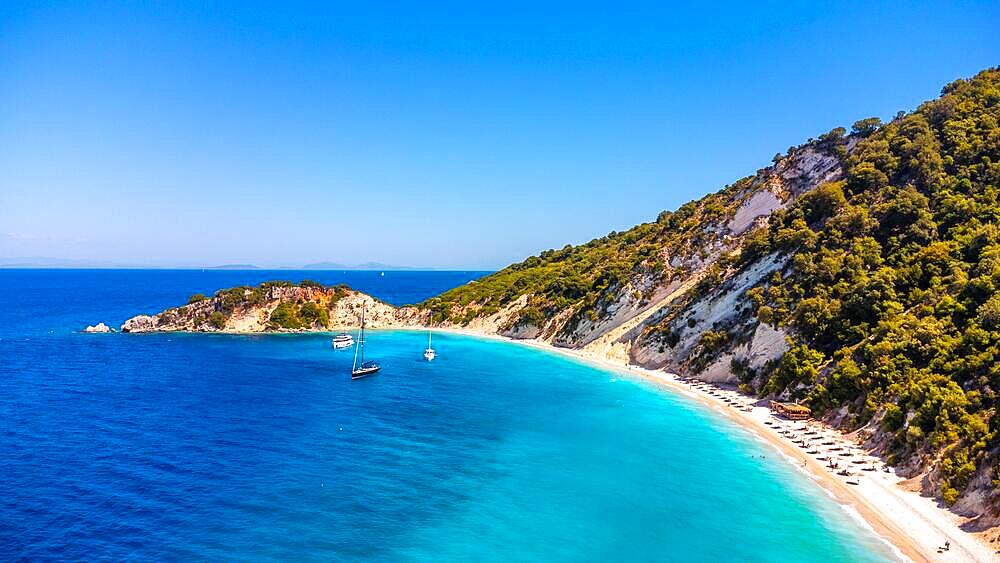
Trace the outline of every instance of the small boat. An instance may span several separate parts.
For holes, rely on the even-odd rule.
[[[344,349],[349,348],[354,345],[354,338],[349,334],[345,333],[341,333],[332,338],[332,347],[335,349]]]
[[[424,352],[423,356],[427,361],[431,361],[435,359],[436,355],[435,351],[431,345],[431,340],[432,336],[430,330],[428,333],[428,345]]]
[[[377,373],[380,369],[380,365],[376,362],[371,360],[367,361],[364,360],[364,326],[365,310],[363,307],[358,339],[356,343],[354,362],[351,373],[352,380],[366,377]],[[361,362],[358,364],[359,354]]]

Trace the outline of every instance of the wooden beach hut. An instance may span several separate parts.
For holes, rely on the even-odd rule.
[[[804,420],[811,417],[811,410],[805,406],[793,403],[783,403],[775,401],[771,401],[770,406],[776,413],[790,420]]]

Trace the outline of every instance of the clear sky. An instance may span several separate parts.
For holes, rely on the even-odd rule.
[[[21,2],[0,2],[0,257],[40,256],[168,266],[238,263],[292,265],[325,260],[455,268],[496,268],[548,248],[581,242],[643,222],[764,167],[776,152],[869,114],[885,118],[938,95],[941,85],[1000,63],[1000,4],[993,2],[692,2],[679,5],[492,3],[414,4],[252,2]]]

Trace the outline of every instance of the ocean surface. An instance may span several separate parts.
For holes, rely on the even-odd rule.
[[[426,333],[374,330],[369,336],[369,355],[382,361],[382,374],[358,382],[349,380],[352,352],[332,350],[324,334],[268,336],[81,334],[79,328],[102,321],[116,325],[135,313],[150,313],[184,302],[189,294],[276,277],[348,284],[395,304],[415,302],[476,277],[483,272],[323,272],[78,270],[0,270],[0,559],[146,560],[541,561],[883,561],[895,559],[888,547],[770,447],[707,408],[648,382],[538,349],[492,340],[441,334],[434,339],[438,360],[422,362]]]

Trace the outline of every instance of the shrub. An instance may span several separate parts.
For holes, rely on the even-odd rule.
[[[726,331],[706,331],[701,336],[699,342],[704,352],[708,354],[714,354],[721,350],[731,339],[731,334]]]
[[[308,327],[312,327],[318,324],[322,328],[329,326],[329,313],[327,309],[321,307],[314,302],[310,301],[302,305],[299,310],[298,314],[303,324]]]
[[[209,315],[208,320],[209,324],[217,329],[223,329],[225,326],[227,318],[224,314],[218,311],[214,311]]]
[[[288,302],[283,302],[277,306],[270,316],[270,322],[276,327],[288,329],[296,329],[303,328],[305,325],[302,319],[299,315],[298,307],[294,303]]]
[[[516,325],[521,326],[532,325],[530,326],[542,327],[545,322],[545,316],[540,309],[534,306],[525,306],[520,312]]]
[[[894,404],[890,403],[886,405],[886,411],[881,423],[885,429],[891,431],[895,431],[901,428],[905,422],[905,418],[902,409]]]

